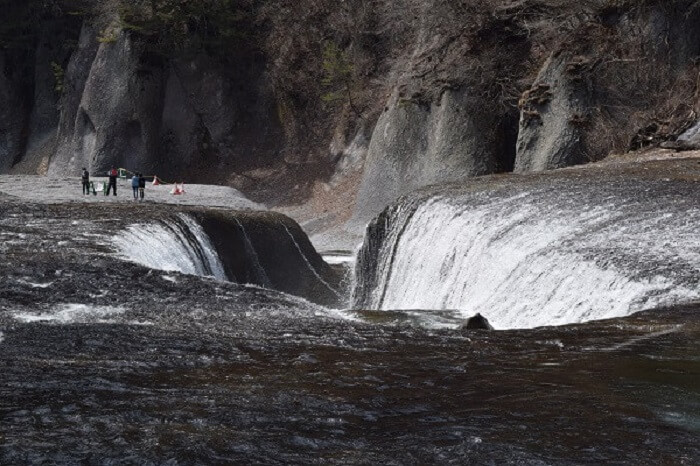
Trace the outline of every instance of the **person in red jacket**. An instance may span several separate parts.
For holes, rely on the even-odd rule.
[[[118,171],[113,167],[108,171],[109,181],[108,188],[105,195],[109,195],[111,189],[112,191],[113,188],[113,195],[117,197],[117,183]]]

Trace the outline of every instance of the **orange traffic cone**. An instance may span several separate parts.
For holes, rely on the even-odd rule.
[[[153,186],[157,186],[161,184],[160,183],[157,176],[154,176],[154,178],[152,184]]]
[[[171,194],[175,195],[179,195],[183,194],[183,191],[182,191],[177,183],[175,183],[173,190],[172,189]]]

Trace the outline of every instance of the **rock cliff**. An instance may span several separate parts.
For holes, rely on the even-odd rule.
[[[697,0],[583,1],[524,0],[501,2],[486,0],[350,0],[341,4],[329,0],[204,2],[202,8],[177,6],[182,17],[175,18],[149,10],[148,2],[54,0],[50,2],[29,2],[35,9],[8,12],[8,26],[0,30],[0,171],[74,174],[84,164],[97,174],[114,164],[168,177],[231,185],[262,201],[299,203],[312,196],[343,196],[350,216],[360,225],[397,196],[418,187],[490,173],[538,171],[598,160],[609,154],[674,140],[697,121],[700,44],[700,4]],[[320,181],[330,189],[314,189]],[[355,187],[337,190],[345,182]]]

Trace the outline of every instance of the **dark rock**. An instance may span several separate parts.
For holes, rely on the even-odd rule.
[[[171,60],[153,54],[142,41],[123,31],[118,33],[113,40],[97,43],[94,30],[89,25],[84,28],[79,45],[67,73],[68,88],[60,127],[58,149],[49,166],[49,174],[66,175],[77,174],[82,166],[87,166],[92,173],[101,174],[113,166],[149,173],[156,173],[165,179],[182,179],[223,182],[236,170],[248,169],[271,163],[278,154],[284,137],[277,121],[276,104],[263,75],[262,65],[244,56],[238,60],[245,65],[230,73],[202,53],[190,59],[179,58]]]
[[[59,135],[59,148],[55,157],[51,161],[49,173],[67,175],[78,173],[81,167],[86,166],[94,174],[104,174],[112,166],[126,167],[151,173],[155,170],[160,142],[160,117],[162,113],[163,73],[161,68],[140,61],[143,45],[132,40],[128,34],[122,32],[115,40],[101,43],[96,52],[83,88],[76,86],[72,91],[81,94],[76,113],[64,117],[76,119],[73,127]],[[96,40],[90,36],[82,38],[85,55],[89,56]],[[83,66],[77,66],[75,70],[80,74],[84,71]],[[68,97],[72,101],[78,101],[78,95]]]
[[[463,329],[472,330],[495,330],[490,324],[488,320],[479,313],[476,314],[476,315],[468,319],[462,327]]]
[[[22,155],[24,149],[23,140],[27,122],[28,110],[28,105],[25,95],[25,89],[22,82],[26,57],[9,51],[0,50],[0,173],[7,172]]]
[[[328,265],[315,250],[306,235],[298,224],[284,215],[270,212],[247,212],[205,211],[195,214],[217,251],[229,279],[234,282],[246,284],[253,284],[303,297],[313,302],[330,306],[343,305],[343,294],[340,286],[342,273]]]
[[[66,43],[70,42],[72,30],[60,22],[50,21],[41,25],[38,35],[33,66],[34,71],[32,96],[33,102],[29,118],[25,151],[23,155],[11,169],[16,173],[45,173],[50,159],[56,151],[57,133],[60,115],[59,107],[60,103],[59,98],[61,94],[65,76],[60,76],[64,65],[68,63],[71,51],[66,47]]]

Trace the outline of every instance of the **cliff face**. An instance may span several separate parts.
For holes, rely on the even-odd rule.
[[[153,53],[134,35],[119,30],[109,41],[97,43],[95,31],[89,24],[83,27],[79,45],[71,60],[66,77],[69,89],[64,96],[64,106],[58,133],[59,145],[48,170],[52,174],[75,174],[84,166],[89,166],[91,171],[102,174],[113,165],[158,175],[165,179],[176,180],[184,178],[212,182],[227,182],[227,176],[236,172],[272,164],[284,140],[277,118],[275,101],[265,83],[263,65],[252,55],[242,51],[236,59],[241,69],[234,73],[202,54],[166,59]]]
[[[264,200],[302,200],[310,196],[315,182],[329,182],[330,190],[350,179],[357,197],[353,217],[360,225],[399,195],[422,186],[489,173],[538,171],[601,159],[611,153],[675,139],[697,120],[700,43],[700,1],[688,0],[630,2],[526,0],[503,3],[486,0],[350,0],[341,4],[328,0],[233,2],[241,12],[234,33],[212,45],[153,50],[152,43],[166,39],[132,26],[120,16],[119,2],[108,2],[98,9],[86,7],[69,24],[46,13],[31,32],[31,46],[20,52],[6,43],[0,55],[0,171],[75,174],[84,165],[99,174],[113,164],[170,178],[230,184]],[[202,23],[184,22],[188,38],[205,34]],[[73,41],[71,47],[53,51],[49,45]]]

